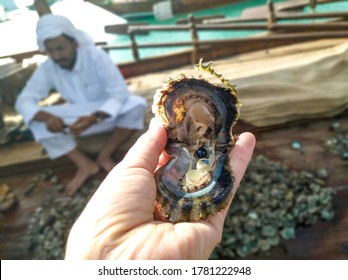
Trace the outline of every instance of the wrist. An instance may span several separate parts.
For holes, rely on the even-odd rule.
[[[92,114],[92,115],[94,118],[94,122],[98,124],[99,123],[103,121],[105,119],[109,117],[109,115],[105,113],[98,111]]]
[[[34,120],[42,122],[46,122],[45,123],[49,121],[51,119],[56,117],[51,114],[44,111],[39,111],[34,115],[33,120]]]

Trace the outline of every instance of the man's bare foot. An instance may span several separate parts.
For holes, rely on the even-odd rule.
[[[116,128],[109,139],[107,139],[107,140],[99,154],[99,155],[96,161],[99,166],[102,167],[108,174],[116,165],[117,164],[113,161],[112,156],[116,148],[129,139],[130,136],[135,130],[124,128]]]
[[[88,178],[98,173],[100,168],[97,164],[90,160],[90,161],[87,162],[82,166],[79,167],[73,179],[66,185],[65,192],[70,196],[76,193],[76,192],[83,184]]]
[[[108,174],[116,165],[116,164],[112,159],[111,157],[107,156],[105,156],[99,155],[96,161],[99,166],[102,167]]]

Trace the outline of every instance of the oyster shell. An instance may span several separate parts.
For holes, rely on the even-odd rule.
[[[240,104],[238,100],[234,86],[214,71],[211,67],[212,62],[205,65],[200,61],[196,68],[207,71],[217,77],[223,82],[224,86],[212,84],[202,78],[187,77],[182,74],[179,78],[171,80],[155,93],[153,107],[153,112],[165,125],[168,136],[167,144],[165,150],[173,158],[155,173],[155,177],[157,185],[157,203],[156,208],[163,220],[172,222],[195,221],[202,219],[206,219],[209,215],[213,215],[227,206],[232,196],[234,178],[230,169],[228,155],[234,143],[232,129],[238,118]]]

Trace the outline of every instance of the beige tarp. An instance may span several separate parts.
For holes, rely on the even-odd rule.
[[[241,111],[241,119],[245,122],[259,127],[282,124],[293,121],[307,119],[311,119],[334,116],[348,108],[348,40],[325,40],[272,49],[267,51],[262,51],[231,58],[215,61],[215,70],[233,81],[237,86],[238,94],[243,104]],[[150,104],[155,90],[160,87],[163,81],[180,73],[196,75],[201,73],[185,68],[172,70],[131,79],[129,81],[131,90],[147,97]]]

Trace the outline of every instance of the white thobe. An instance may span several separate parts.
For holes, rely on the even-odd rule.
[[[35,71],[18,98],[16,104],[16,110],[22,115],[25,122],[32,131],[35,139],[45,147],[50,158],[56,158],[67,153],[76,147],[76,143],[72,135],[65,133],[53,133],[47,130],[45,123],[32,120],[38,111],[45,111],[62,118],[67,125],[71,124],[81,116],[91,114],[97,111],[102,111],[107,113],[111,116],[98,124],[92,126],[80,135],[83,136],[110,131],[116,127],[120,127],[132,129],[142,129],[144,124],[144,113],[146,109],[146,100],[142,97],[131,95],[128,90],[127,85],[119,70],[104,51],[95,47],[78,48],[77,59],[74,68],[70,71],[60,67],[49,58],[41,65]],[[39,101],[48,96],[52,87],[61,94],[62,98],[68,102],[66,104],[43,107],[39,106]]]

